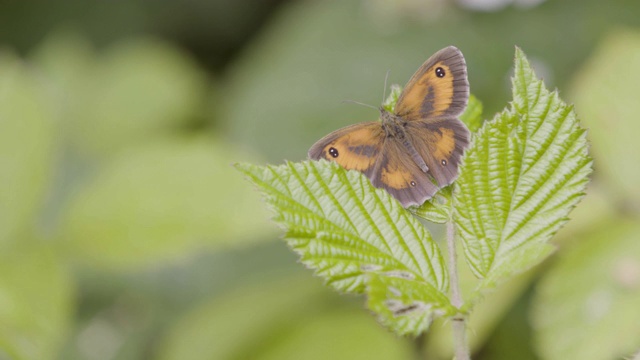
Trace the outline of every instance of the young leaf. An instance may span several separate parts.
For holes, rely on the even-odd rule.
[[[390,93],[383,102],[382,107],[389,112],[393,113],[395,109],[395,106],[401,94],[403,89],[402,86],[396,84],[392,84],[390,88]]]
[[[447,298],[448,279],[444,262],[438,247],[428,232],[418,221],[384,190],[374,188],[366,177],[357,171],[347,171],[336,164],[322,160],[263,167],[243,164],[236,166],[257,186],[276,213],[274,220],[284,227],[286,241],[301,257],[302,262],[324,278],[327,283],[339,291],[361,293],[367,290],[367,280],[371,279],[368,291],[376,294],[370,297],[369,306],[399,333],[419,333],[427,328],[435,312],[450,313],[454,311]],[[387,291],[387,284],[401,288],[403,299],[392,299],[380,294]],[[417,302],[425,304],[417,310],[407,314],[397,312],[388,316],[396,307],[409,306]],[[408,316],[421,317],[419,321],[406,320]],[[413,294],[417,295],[415,299],[409,298]],[[401,286],[396,280],[404,282]]]
[[[443,224],[451,218],[451,212],[452,190],[450,186],[449,186],[442,189],[432,198],[426,201],[425,203],[418,207],[411,207],[410,210],[415,215],[432,222]]]
[[[534,73],[523,53],[518,48],[516,52],[512,107],[505,110],[481,128],[465,154],[454,194],[454,216],[456,229],[463,242],[467,262],[476,276],[483,279],[475,290],[479,291],[492,287],[516,273],[521,272],[539,263],[553,251],[553,247],[546,242],[567,220],[567,215],[583,196],[592,162],[587,152],[587,141],[572,108],[560,100],[557,93],[548,91]]]

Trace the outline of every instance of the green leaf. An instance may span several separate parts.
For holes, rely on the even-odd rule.
[[[416,336],[429,327],[435,317],[446,315],[450,316],[456,313],[455,309],[449,305],[449,301],[446,295],[436,289],[429,283],[408,278],[387,276],[371,273],[368,280],[368,307],[377,313],[379,320],[399,334]]]
[[[74,258],[84,264],[112,269],[126,269],[149,266],[164,261],[175,261],[203,248],[213,249],[239,245],[268,238],[272,232],[267,221],[267,213],[260,205],[259,196],[246,190],[242,178],[229,164],[230,159],[241,158],[238,151],[228,144],[206,138],[178,138],[130,149],[121,156],[116,157],[88,184],[74,196],[64,217],[61,237]]]
[[[4,250],[0,256],[0,326],[0,358],[6,359],[27,360],[56,359],[72,317],[73,290],[69,276],[59,259],[46,247],[23,246],[25,243]]]
[[[83,38],[73,34],[57,34],[48,39],[35,53],[34,60],[42,69],[53,99],[59,106],[59,117],[73,145],[81,152],[93,155],[109,155],[126,146],[165,136],[197,116],[207,89],[206,77],[194,61],[171,45],[153,38],[137,38],[115,43],[98,55]]]
[[[266,342],[270,332],[280,332],[280,329],[289,327],[297,321],[305,321],[316,312],[326,295],[311,281],[289,276],[283,280],[275,281],[268,278],[268,282],[241,285],[235,290],[206,302],[194,308],[175,324],[161,343],[160,359],[166,360],[175,359],[200,359],[204,358],[217,359],[250,358],[249,355],[255,355],[255,348],[247,345]]]
[[[220,359],[407,359],[412,352],[407,340],[400,339],[378,327],[374,326],[374,321],[366,313],[347,306],[315,281],[310,281],[307,276],[288,276],[284,279],[263,281],[239,286],[233,291],[206,302],[190,311],[168,332],[168,336],[160,342],[159,360]]]
[[[41,207],[47,190],[47,186],[52,177],[56,141],[53,118],[49,115],[54,112],[40,90],[40,84],[19,58],[9,53],[0,52],[0,246],[18,239],[18,234],[33,224],[34,219]]]
[[[591,151],[594,157],[599,179],[605,180],[607,192],[622,201],[632,205],[636,209],[640,209],[640,167],[630,164],[640,164],[640,146],[637,146],[640,129],[638,118],[640,111],[640,103],[637,96],[637,88],[640,81],[640,31],[618,30],[603,38],[600,45],[578,73],[572,87],[572,93],[577,108],[581,110],[585,126],[591,130],[589,136],[592,143]],[[611,76],[611,69],[620,69],[620,76]]]
[[[537,286],[532,314],[538,353],[545,359],[580,359],[584,360],[628,358],[638,350],[640,335],[640,323],[637,315],[640,302],[640,243],[637,238],[640,230],[637,219],[623,221],[619,220],[609,223],[575,243],[575,247],[567,248]]]
[[[430,234],[418,221],[384,190],[374,188],[366,177],[357,171],[346,171],[335,163],[306,161],[301,163],[289,163],[279,166],[269,166],[237,165],[257,187],[276,213],[274,220],[282,225],[286,232],[285,238],[290,246],[300,254],[303,263],[312,268],[338,291],[361,293],[366,290],[367,276],[378,280],[382,277],[410,280],[416,284],[415,293],[418,297],[414,301],[436,301],[416,312],[428,317],[437,310],[447,313],[454,312],[445,295],[448,285],[448,280],[444,262],[437,245],[431,238]],[[402,333],[419,333],[429,325],[427,321],[420,321],[412,328],[402,325],[392,327]],[[374,310],[386,307],[392,310],[384,296],[375,296],[368,305]],[[370,283],[373,292],[378,292],[380,281]],[[400,323],[406,315],[394,317]]]
[[[395,106],[401,94],[403,89],[402,86],[396,84],[392,84],[390,88],[390,93],[385,100],[382,105],[383,108],[389,112],[393,113],[395,110]]]
[[[468,104],[464,112],[460,117],[460,118],[467,126],[469,130],[473,133],[475,132],[482,126],[483,122],[482,114],[483,108],[482,102],[480,102],[472,93],[469,98]]]
[[[454,193],[455,218],[456,230],[463,242],[467,262],[476,276],[482,279],[476,291],[494,287],[498,283],[539,263],[553,251],[553,247],[546,242],[568,220],[567,215],[583,196],[591,168],[591,160],[587,152],[587,141],[572,108],[560,100],[556,92],[549,92],[535,75],[523,53],[517,48],[513,84],[514,100],[511,107],[498,114],[493,120],[484,124],[465,153]]]
[[[446,222],[451,218],[452,200],[452,188],[449,186],[439,190],[431,199],[430,199],[420,206],[408,208],[415,215],[432,222],[442,224]]]
[[[326,359],[345,360],[375,360],[398,359],[410,359],[413,354],[411,345],[407,339],[399,338],[379,327],[375,326],[375,321],[364,314],[349,310],[331,311],[311,319],[292,330],[288,338],[279,342],[263,353],[251,359],[278,360],[322,360]]]

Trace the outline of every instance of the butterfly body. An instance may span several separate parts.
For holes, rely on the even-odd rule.
[[[385,189],[405,206],[419,205],[432,196],[442,187],[451,184],[457,176],[459,160],[470,139],[469,131],[457,117],[466,107],[469,94],[465,62],[461,52],[456,47],[448,47],[437,52],[422,65],[409,81],[399,98],[394,110],[390,112],[383,108],[380,109],[380,121],[359,123],[334,131],[314,144],[309,151],[309,157],[316,160],[322,158],[336,162],[345,168],[361,171],[369,178],[374,186]]]
[[[428,167],[425,162],[411,142],[406,132],[407,121],[403,120],[402,117],[396,115],[389,112],[385,108],[380,108],[382,126],[385,131],[386,139],[394,139],[397,141],[401,142],[414,161],[424,173],[428,172]]]

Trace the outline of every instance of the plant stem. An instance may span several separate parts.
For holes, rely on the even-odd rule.
[[[449,257],[449,262],[448,260],[450,279],[452,305],[457,308],[461,307],[463,303],[459,285],[457,267],[457,259],[455,239],[455,231],[453,221],[450,219],[447,223],[447,242]],[[455,358],[457,360],[470,360],[469,350],[466,339],[466,330],[465,317],[458,313],[453,319],[452,323]]]

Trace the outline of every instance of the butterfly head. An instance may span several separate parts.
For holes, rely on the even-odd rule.
[[[386,109],[384,107],[380,107],[379,109],[380,113],[380,120],[381,120],[383,124],[388,124],[394,122],[396,118],[396,115],[390,112]]]

